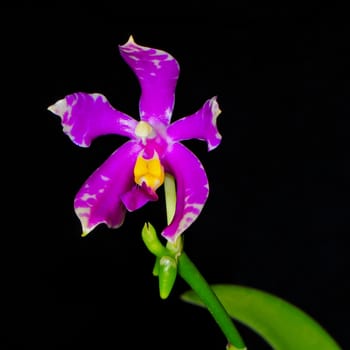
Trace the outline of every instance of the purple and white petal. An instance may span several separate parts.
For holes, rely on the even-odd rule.
[[[182,234],[197,218],[201,212],[209,194],[209,186],[207,176],[201,163],[197,157],[188,149],[180,143],[176,143],[165,157],[163,163],[167,172],[171,173],[174,177],[176,182],[176,208],[174,217],[171,223],[165,228],[161,234],[169,241],[174,242],[178,236]]]
[[[222,137],[217,128],[217,118],[221,112],[216,97],[213,97],[205,102],[202,108],[192,115],[180,119],[174,122],[168,127],[167,132],[168,136],[174,141],[181,141],[195,138],[201,140],[206,141],[208,146],[209,151],[215,148],[220,144]]]
[[[134,72],[138,79],[141,86],[141,95],[139,104],[140,116],[141,120],[154,124],[154,118],[164,124],[169,125],[174,106],[175,96],[175,90],[179,74],[179,65],[175,58],[168,53],[158,49],[141,46],[135,43],[131,35],[126,44],[119,46],[120,54]]]
[[[77,194],[74,203],[75,211],[80,220],[82,225],[83,235],[86,235],[98,225],[104,223],[111,228],[117,228],[123,223],[126,211],[121,199],[122,195],[130,190],[134,185],[133,172],[136,159],[141,149],[140,145],[133,141],[128,141],[116,150],[88,179]]]
[[[73,142],[79,146],[84,147],[90,146],[92,140],[99,136],[110,134],[116,134],[133,138],[135,128],[138,122],[131,117],[115,109],[110,105],[105,96],[95,93],[91,94],[83,93],[74,93],[58,101],[47,109],[61,117],[61,121],[64,133],[68,135]]]

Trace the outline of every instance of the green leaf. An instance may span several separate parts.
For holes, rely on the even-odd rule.
[[[341,350],[338,344],[327,332],[324,328],[311,317],[299,308],[276,296],[263,291],[248,287],[228,284],[211,285],[214,292],[225,308],[230,316],[250,328],[258,334],[269,344],[276,350]],[[194,291],[190,290],[181,295],[182,300],[196,305],[204,307],[204,305]]]

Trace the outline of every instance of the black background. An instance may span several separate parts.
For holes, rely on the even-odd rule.
[[[79,91],[103,93],[116,108],[138,119],[139,86],[133,73],[119,55],[117,46],[126,42],[131,33],[138,44],[166,50],[179,61],[181,72],[177,87],[173,120],[193,113],[209,98],[216,95],[222,111],[217,123],[223,138],[220,147],[208,153],[204,142],[187,140],[186,145],[198,155],[207,171],[211,189],[209,199],[201,215],[186,233],[185,250],[209,282],[243,284],[273,293],[297,305],[316,319],[329,331],[344,349],[350,346],[347,330],[349,307],[349,260],[348,256],[350,160],[349,22],[342,8],[317,6],[313,8],[254,6],[219,7],[214,4],[203,14],[189,3],[187,14],[153,16],[147,13],[103,7],[74,9],[68,7],[7,9],[2,11],[2,143],[3,179],[2,290],[5,294],[1,300],[2,336],[0,340],[3,349],[22,348],[83,348],[108,349],[131,348],[172,349],[224,349],[226,340],[207,311],[180,301],[179,295],[189,288],[180,278],[168,300],[159,299],[157,281],[152,275],[154,259],[141,242],[140,231],[145,221],[151,221],[160,231],[165,223],[164,203],[160,201],[128,215],[122,228],[112,231],[101,225],[85,239],[80,237],[80,224],[73,211],[73,197],[87,177],[126,139],[118,136],[107,136],[96,139],[88,149],[78,148],[63,134],[59,119],[45,109],[67,94]],[[270,349],[261,338],[243,325],[237,324],[249,349]]]

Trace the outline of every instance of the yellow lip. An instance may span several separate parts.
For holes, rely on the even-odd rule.
[[[160,162],[157,152],[154,152],[153,158],[147,159],[143,158],[143,152],[141,152],[137,158],[134,169],[134,179],[135,183],[141,186],[143,182],[144,183],[155,191],[158,188],[164,183],[164,169]]]

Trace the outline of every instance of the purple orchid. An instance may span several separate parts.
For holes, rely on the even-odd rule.
[[[87,180],[77,194],[74,203],[75,211],[82,224],[83,236],[92,231],[97,225],[104,223],[111,228],[117,228],[122,225],[127,210],[134,211],[147,203],[158,199],[156,191],[164,182],[165,173],[169,173],[174,177],[176,185],[176,208],[174,217],[167,227],[160,233],[169,241],[174,242],[198,217],[208,197],[209,188],[206,173],[199,159],[186,147],[180,141],[194,138],[206,141],[209,151],[220,145],[221,137],[216,125],[217,118],[221,111],[215,97],[208,99],[196,113],[178,120],[170,124],[175,98],[175,90],[179,74],[179,63],[167,52],[138,45],[131,36],[124,45],[119,45],[120,54],[136,75],[141,86],[141,94],[139,102],[140,122],[126,114],[113,108],[104,96],[96,93],[90,94],[80,92],[68,95],[47,109],[60,117],[64,131],[77,146],[89,147],[93,139],[102,135],[115,134],[125,136],[130,139],[115,151]]]

